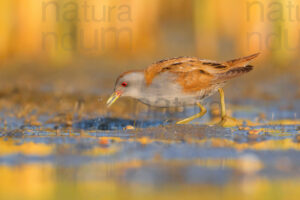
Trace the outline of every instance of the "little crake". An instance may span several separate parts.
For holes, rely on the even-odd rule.
[[[200,59],[193,57],[182,57],[165,60],[160,61],[147,67],[146,69],[126,72],[120,75],[116,81],[114,92],[107,102],[107,106],[111,106],[120,96],[126,96],[135,98],[148,105],[159,107],[176,107],[196,104],[200,107],[201,111],[197,114],[176,123],[181,124],[187,123],[197,118],[201,117],[206,113],[206,109],[201,104],[202,100],[212,95],[219,90],[221,103],[221,114],[222,119],[220,123],[222,125],[229,121],[238,123],[238,121],[227,116],[225,112],[225,104],[223,88],[226,83],[233,78],[237,77],[252,70],[253,66],[249,65],[250,61],[258,56],[259,53],[225,62],[218,62]]]

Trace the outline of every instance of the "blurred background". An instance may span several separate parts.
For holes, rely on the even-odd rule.
[[[253,199],[279,199],[284,194],[291,194],[290,199],[299,197],[299,162],[300,69],[299,65],[300,41],[300,0],[108,0],[0,0],[0,178],[0,199],[58,199],[62,196],[72,196],[76,199],[101,197],[114,198],[155,198],[188,197],[198,199],[199,195],[209,198],[217,198],[223,195],[229,199],[239,199],[243,195]],[[146,128],[161,125],[167,121],[191,115],[198,110],[192,109],[169,110],[150,108],[130,99],[121,99],[108,110],[104,103],[113,89],[115,80],[122,72],[133,69],[142,69],[159,60],[180,56],[194,56],[205,59],[224,61],[252,54],[261,51],[260,56],[251,63],[256,68],[252,72],[230,82],[225,91],[229,114],[239,118],[246,118],[248,127],[237,129],[206,129],[200,126],[169,130],[162,127],[152,130],[144,129],[131,133],[122,130],[128,125]],[[218,115],[218,96],[215,95],[208,106],[209,114],[194,123],[209,122]],[[163,193],[160,188],[167,188]]]
[[[181,0],[175,1],[167,0],[162,2],[157,0],[149,2],[134,0],[104,0],[100,1],[92,0],[31,0],[24,2],[19,0],[1,2],[1,40],[0,53],[2,61],[29,60],[58,63],[71,63],[80,58],[113,59],[123,59],[129,61],[145,58],[154,59],[171,56],[186,55],[224,59],[248,54],[259,51],[263,53],[263,57],[270,57],[282,62],[295,58],[299,50],[299,0],[262,1],[242,0],[243,1],[232,0],[225,2],[219,0],[205,1]]]

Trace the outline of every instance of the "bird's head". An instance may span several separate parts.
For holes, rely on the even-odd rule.
[[[114,92],[107,101],[106,103],[108,107],[112,105],[119,97],[124,96],[136,97],[137,98],[139,97],[143,86],[145,81],[144,78],[144,73],[141,71],[133,71],[129,72],[126,72],[120,75],[117,79],[115,85]]]

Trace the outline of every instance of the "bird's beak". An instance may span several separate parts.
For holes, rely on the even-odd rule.
[[[107,107],[109,107],[121,96],[121,92],[116,91],[116,92],[113,93],[107,101],[106,103]]]

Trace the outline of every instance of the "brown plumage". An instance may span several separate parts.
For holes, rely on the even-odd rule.
[[[257,57],[260,54],[258,53],[252,55],[232,60],[226,62],[220,63],[213,61],[206,60],[200,59],[193,57],[182,57],[176,58],[160,61],[156,63],[151,65],[144,71],[146,84],[149,85],[151,84],[153,79],[161,73],[166,72],[174,73],[178,77],[176,80],[183,88],[184,92],[193,92],[208,88],[214,85],[223,83],[228,80],[241,75],[252,70],[252,66],[247,65],[251,60]]]

